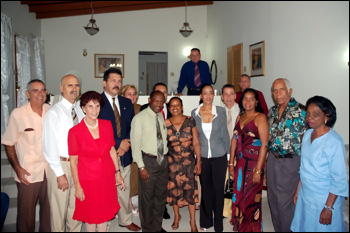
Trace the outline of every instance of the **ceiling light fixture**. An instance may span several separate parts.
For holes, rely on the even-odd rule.
[[[93,35],[95,35],[99,30],[99,29],[95,23],[96,22],[93,18],[93,15],[94,11],[92,5],[93,2],[91,2],[91,7],[92,11],[91,20],[90,18],[89,22],[86,27],[84,27],[88,34]]]
[[[184,26],[179,31],[182,35],[182,36],[186,37],[190,36],[193,31],[189,26],[189,23],[187,21],[187,2],[185,1],[186,6],[185,11],[185,19]]]

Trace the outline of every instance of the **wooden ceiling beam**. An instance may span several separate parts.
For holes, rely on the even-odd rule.
[[[91,2],[83,1],[78,2],[70,1],[22,1],[21,4],[29,4],[30,12],[36,12],[36,18],[40,19],[71,16],[84,15],[88,15],[92,13],[91,8]],[[93,3],[94,14],[107,13],[129,11],[154,9],[176,7],[184,7],[186,2],[180,1],[97,1]],[[188,6],[209,5],[213,4],[213,1],[190,1],[186,3]]]
[[[78,2],[65,2],[63,3],[61,2],[53,4],[43,4],[41,5],[37,4],[33,5],[29,5],[29,12],[50,12],[63,11],[76,10],[89,9],[91,12],[91,2],[85,1],[82,1]],[[98,2],[93,2],[92,6],[94,10],[99,8],[108,7],[112,7],[134,5],[138,5],[153,4],[156,2],[154,1],[96,1]],[[169,2],[171,1],[159,1],[158,3],[160,4]]]

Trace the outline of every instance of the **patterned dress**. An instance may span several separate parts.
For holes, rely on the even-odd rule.
[[[167,202],[171,205],[177,205],[181,207],[189,205],[195,205],[198,201],[198,190],[196,178],[194,171],[196,161],[194,155],[194,148],[192,142],[193,137],[192,134],[192,129],[196,126],[195,121],[192,117],[187,116],[178,132],[169,119],[165,123],[167,130],[168,150],[169,172],[168,191]]]
[[[235,154],[236,164],[234,170],[234,178],[232,203],[232,220],[233,230],[241,232],[249,231],[258,232],[262,231],[262,218],[261,203],[263,183],[264,171],[265,163],[263,164],[261,178],[259,184],[253,184],[253,170],[257,163],[261,146],[261,142],[259,137],[258,128],[256,127],[253,119],[241,130],[239,120],[237,123],[234,130],[234,136],[237,141],[237,146]]]

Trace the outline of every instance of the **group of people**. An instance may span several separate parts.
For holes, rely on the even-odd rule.
[[[191,62],[181,72],[192,73],[192,86],[189,90],[200,97],[200,105],[191,111],[191,116],[184,115],[181,94],[184,83],[179,83],[178,95],[167,102],[167,86],[162,83],[155,84],[147,105],[137,105],[137,88],[132,85],[122,85],[122,72],[112,67],[103,73],[103,93],[88,91],[81,95],[79,101],[80,83],[76,75],[69,73],[62,77],[60,87],[63,99],[51,107],[45,103],[47,90],[44,83],[37,79],[28,82],[26,94],[29,102],[13,111],[1,141],[5,146],[7,155],[16,173],[15,179],[18,189],[17,231],[35,231],[35,206],[38,199],[40,206],[40,231],[80,231],[84,221],[87,231],[109,231],[111,221],[117,214],[119,225],[131,231],[164,232],[162,222],[167,203],[173,208],[174,214],[173,230],[178,229],[181,219],[179,208],[188,206],[191,232],[198,231],[195,218],[196,204],[200,202],[200,230],[206,230],[212,227],[218,232],[223,231],[223,217],[229,217],[234,231],[262,231],[262,191],[265,176],[267,181],[267,193],[273,224],[276,231],[345,231],[342,209],[344,197],[348,197],[348,184],[345,163],[345,147],[342,139],[332,128],[336,120],[336,110],[331,101],[324,97],[314,96],[303,106],[292,97],[292,89],[289,80],[280,78],[272,83],[272,94],[277,104],[268,110],[262,93],[250,87],[250,77],[245,74],[241,76],[240,86],[242,91],[237,93],[233,85],[227,84],[222,87],[222,99],[224,107],[213,105],[214,91],[210,83],[197,80],[205,75],[198,48],[191,51]],[[134,209],[131,198],[137,194],[141,227],[132,222]],[[228,180],[232,180],[232,199],[224,199],[224,190]]]

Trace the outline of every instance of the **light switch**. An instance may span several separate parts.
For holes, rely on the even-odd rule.
[[[170,76],[174,76],[174,72],[172,72],[171,71]]]

